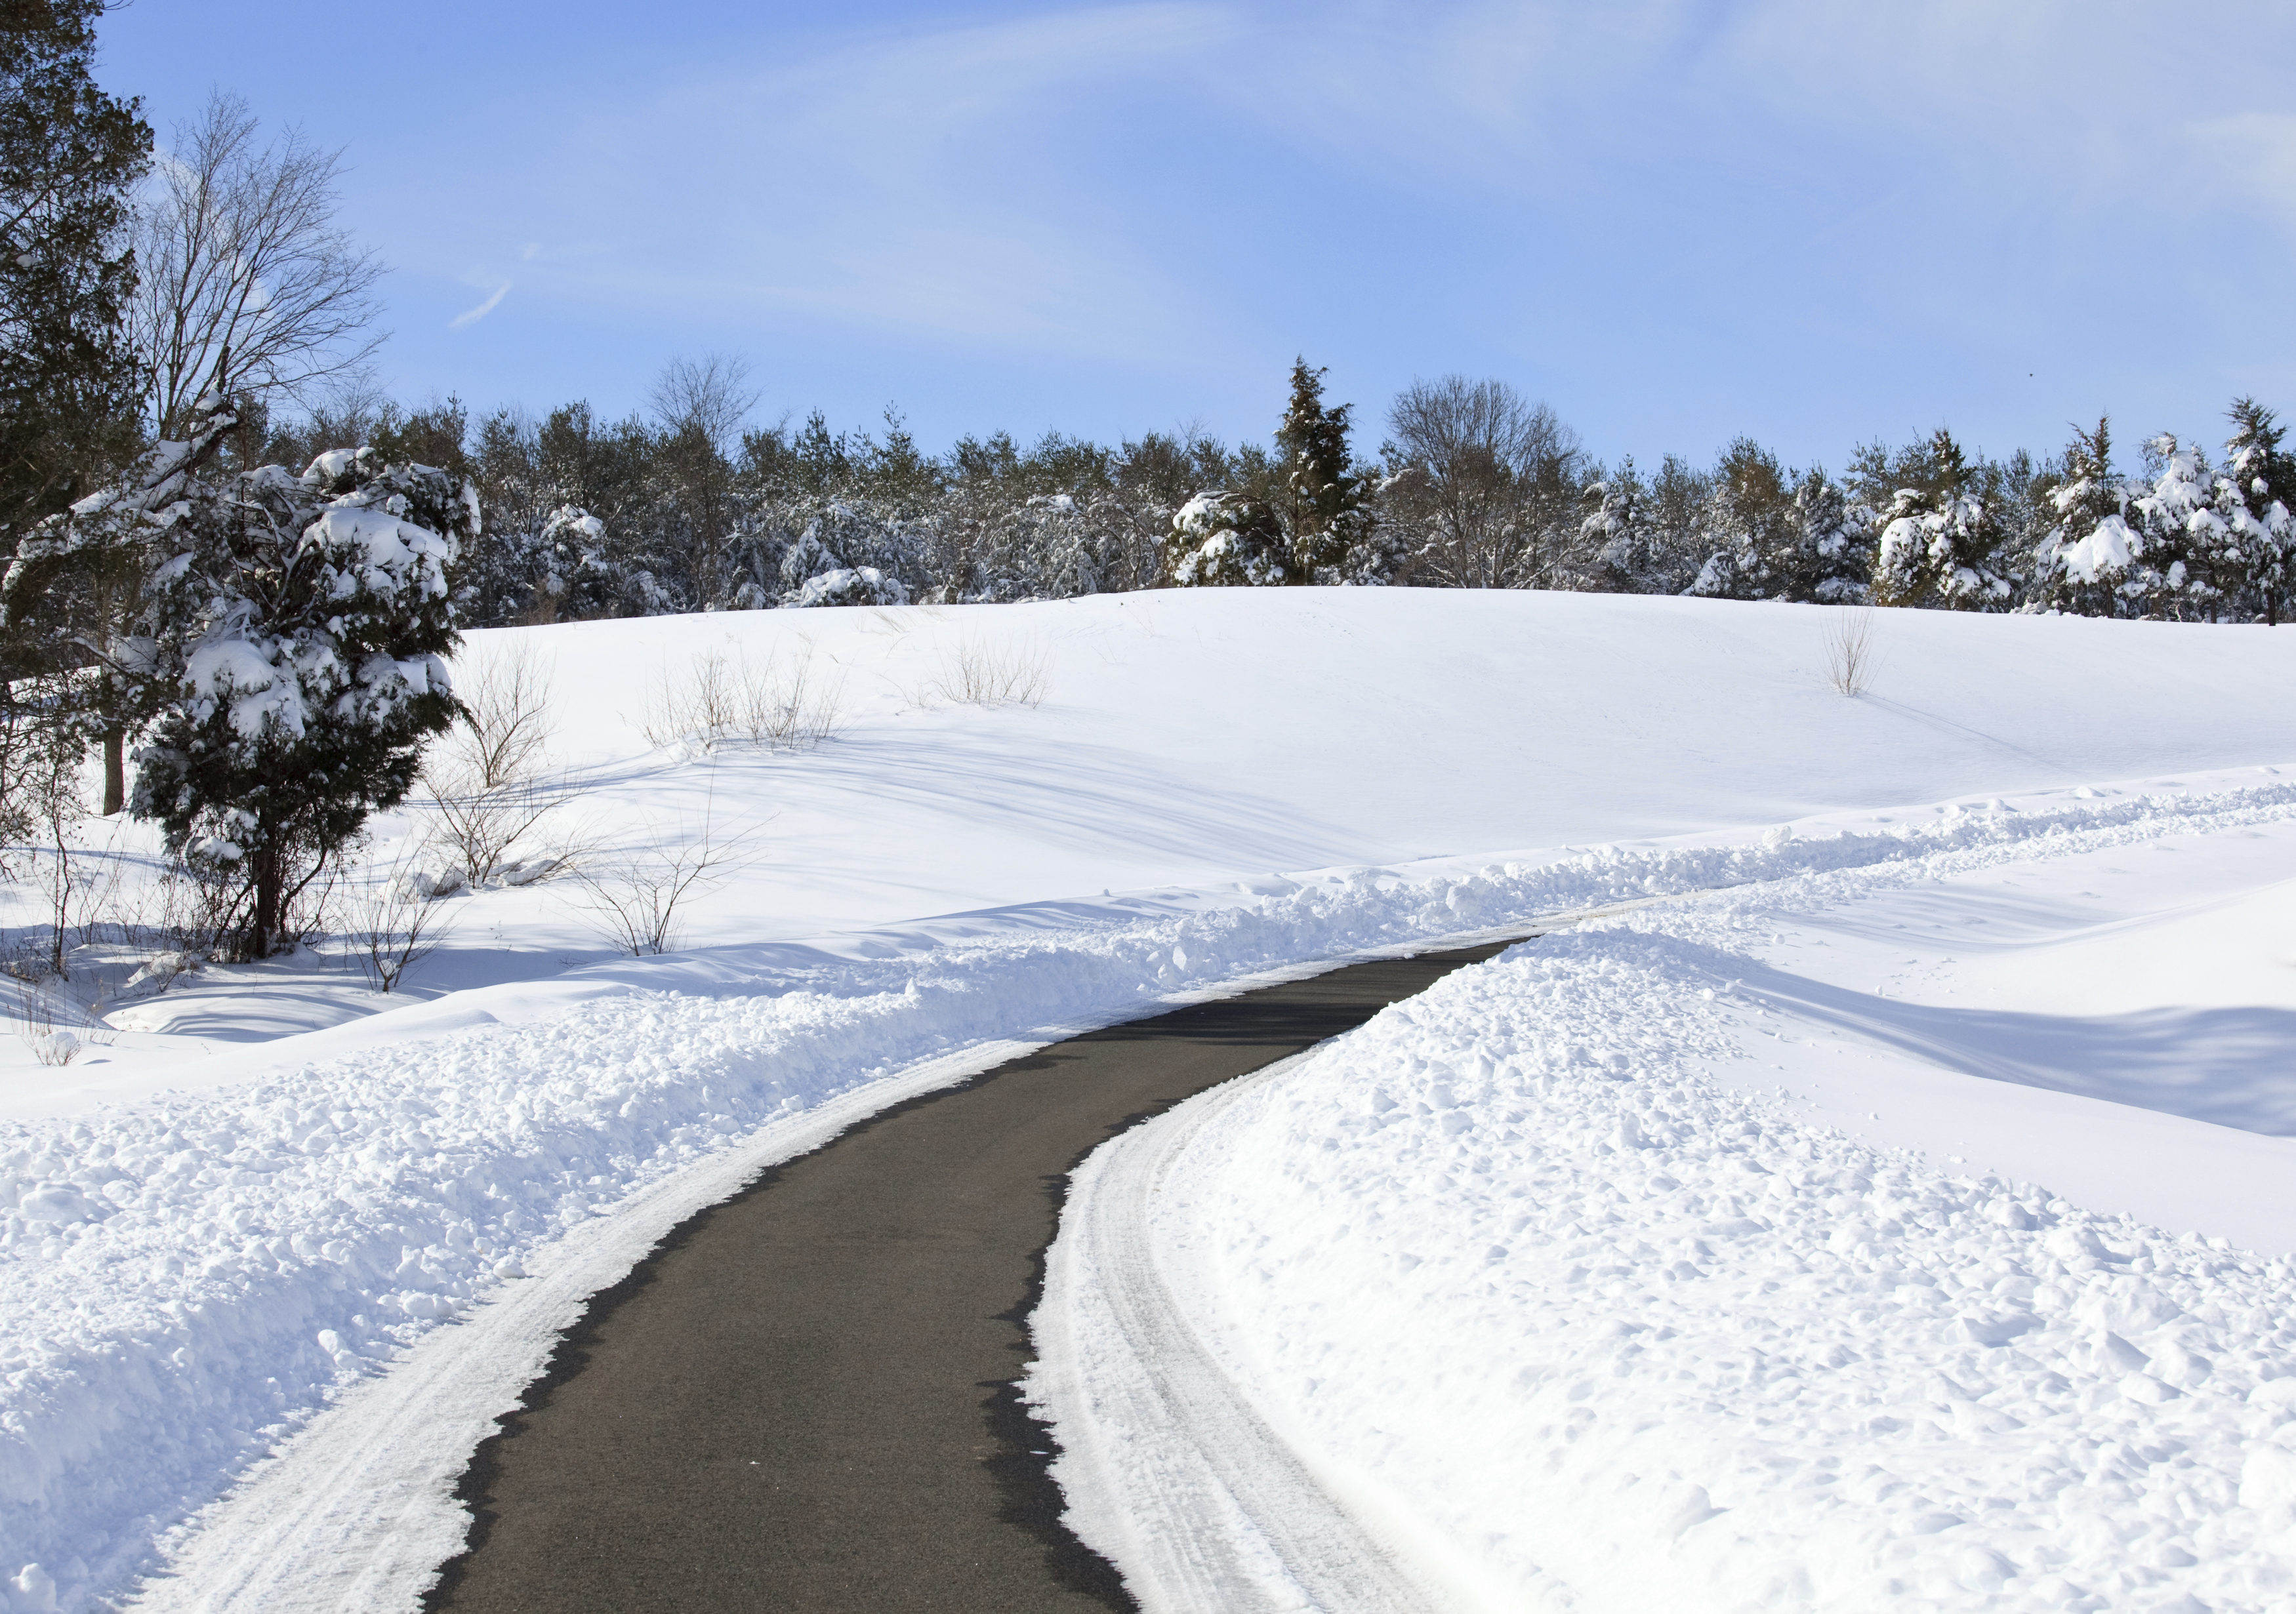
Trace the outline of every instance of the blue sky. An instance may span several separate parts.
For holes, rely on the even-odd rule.
[[[838,426],[870,425],[894,402],[928,447],[994,429],[1116,438],[1193,422],[1231,440],[1270,434],[1295,352],[1324,365],[1374,447],[1389,398],[1416,375],[1496,376],[1551,404],[1604,457],[1710,456],[1742,431],[1798,463],[1840,466],[1858,441],[1909,439],[1945,422],[1976,447],[2058,448],[2070,422],[2112,410],[2123,441],[2165,428],[2216,440],[2225,402],[2250,391],[2296,415],[2291,276],[2296,213],[2296,8],[2262,4],[1886,3],[984,6],[400,0],[385,10],[286,0],[141,0],[102,23],[104,86],[142,97],[160,135],[218,87],[242,93],[262,119],[347,149],[342,220],[391,263],[383,379],[398,396],[634,410],[673,353],[736,352],[751,362],[763,421],[821,407]]]

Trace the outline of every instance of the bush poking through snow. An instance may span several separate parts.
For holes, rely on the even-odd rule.
[[[465,886],[462,870],[450,868],[435,876],[411,865],[420,861],[422,848],[404,851],[386,868],[370,870],[365,885],[347,900],[346,940],[349,951],[376,994],[390,994],[401,985],[411,970],[438,950],[451,929],[450,915],[439,905],[444,897]]]
[[[685,835],[683,824],[665,835],[657,825],[648,825],[649,848],[620,858],[586,863],[576,871],[582,894],[575,902],[589,914],[594,929],[617,949],[642,958],[675,950],[678,939],[681,908],[723,884],[751,862],[754,825],[727,832],[714,822],[714,789],[694,834]]]
[[[37,985],[19,981],[17,988],[21,1022],[20,1036],[41,1065],[54,1067],[69,1066],[84,1050],[85,1041],[75,1030],[58,1026],[62,991],[61,978],[54,983]]]
[[[944,657],[938,692],[950,703],[990,709],[1009,705],[1038,706],[1046,696],[1047,657],[1043,651],[1016,647],[1000,648],[969,640]]]
[[[1827,684],[1843,696],[1856,698],[1870,686],[1877,663],[1874,641],[1875,623],[1873,610],[1862,607],[1842,607],[1836,610],[1829,622],[1824,643]]]
[[[521,645],[506,657],[488,664],[475,676],[455,725],[424,761],[422,777],[431,788],[439,835],[474,889],[512,866],[523,868],[539,860],[530,857],[513,866],[507,854],[581,794],[563,772],[549,766],[546,747],[554,729],[550,717],[551,681],[529,646]]]
[[[760,747],[786,751],[808,750],[835,736],[843,724],[843,681],[832,682],[816,671],[809,642],[785,676],[776,656],[759,669],[713,650],[699,655],[682,681],[667,672],[654,685],[641,728],[651,744],[667,751],[687,746],[707,753],[726,741],[743,737]]]
[[[779,750],[808,750],[834,737],[842,723],[842,680],[830,684],[815,673],[810,643],[785,678],[776,675],[775,663],[770,661],[762,675],[753,674],[744,665],[738,670],[742,726],[754,743]]]

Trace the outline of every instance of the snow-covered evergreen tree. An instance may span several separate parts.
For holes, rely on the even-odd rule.
[[[1693,594],[1748,600],[1783,596],[1788,590],[1787,567],[1800,542],[1800,520],[1793,503],[1791,479],[1776,457],[1748,437],[1734,440],[1717,467],[1702,527],[1711,546],[1687,592]]]
[[[2284,433],[2273,411],[2245,397],[2235,400],[2227,413],[2234,429],[2226,446],[2228,516],[2244,577],[2244,607],[2276,626],[2288,614],[2292,594],[2296,594],[2296,457],[2282,448]]]
[[[139,751],[133,811],[162,824],[171,851],[237,881],[240,894],[232,928],[243,955],[259,958],[279,946],[296,896],[375,810],[396,805],[412,784],[423,741],[450,725],[457,711],[444,660],[457,642],[452,594],[460,553],[481,530],[475,488],[428,466],[385,464],[369,450],[324,453],[300,475],[270,465],[217,482],[193,482],[158,517],[157,564],[145,586],[143,630],[125,657],[141,669],[152,718],[151,739]]]
[[[2215,619],[2233,608],[2244,588],[2243,557],[2233,519],[2238,503],[2232,484],[2210,468],[2199,447],[2182,444],[2173,434],[2163,434],[2147,442],[2147,452],[2156,469],[2151,487],[2132,503],[2144,536],[2141,564],[2131,569],[2130,583],[2139,591],[2126,595],[2139,614],[2178,619]]]
[[[1801,602],[1851,604],[1866,597],[1874,555],[1874,512],[1863,504],[1851,503],[1845,490],[1817,468],[1804,474],[1794,489],[1795,541],[1792,553],[1780,563],[1784,585],[1782,597]]]
[[[1580,526],[1581,544],[1593,556],[1607,590],[1643,593],[1638,585],[1656,569],[1647,490],[1630,456],[1627,456],[1616,471],[1588,485],[1582,496],[1592,507]]]
[[[1277,586],[1291,581],[1290,546],[1274,511],[1242,494],[1206,493],[1189,501],[1176,512],[1168,543],[1168,563],[1171,582],[1179,586]]]
[[[836,506],[808,526],[785,553],[781,568],[782,605],[790,609],[851,605],[895,605],[907,602],[907,590],[898,578],[875,565],[849,566],[827,545],[823,533],[825,522],[834,519],[849,530],[866,525],[867,515],[846,506]]]
[[[1290,496],[1287,580],[1301,584],[1343,582],[1348,556],[1364,537],[1363,479],[1352,471],[1349,440],[1352,405],[1325,406],[1323,400],[1324,368],[1309,368],[1303,357],[1296,359],[1291,380],[1292,397],[1276,435]]]
[[[10,676],[46,674],[44,714],[61,722],[77,744],[95,741],[103,755],[103,812],[115,814],[125,805],[125,745],[140,714],[144,672],[126,630],[140,617],[152,546],[240,419],[223,397],[209,393],[186,417],[184,439],[156,442],[115,486],[101,489],[38,523],[22,540],[0,582],[0,623],[9,647]]]
[[[2101,418],[2094,431],[2078,430],[2064,455],[2063,477],[2049,496],[2057,521],[2040,542],[2030,605],[2101,617],[2125,614],[2125,590],[2140,596],[2145,586],[2141,578],[2132,580],[2130,569],[2141,567],[2145,540],[2140,526],[2128,521],[2129,510],[2143,488],[2118,473],[2112,463],[2109,418]]]
[[[1874,564],[1874,595],[1882,604],[1986,610],[2006,610],[2013,602],[2014,569],[2003,553],[2005,529],[1972,485],[1973,476],[1964,452],[1947,430],[1939,429],[1927,445],[1923,484],[1897,489],[1885,516]]]

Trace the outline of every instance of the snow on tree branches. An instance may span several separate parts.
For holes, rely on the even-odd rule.
[[[140,673],[151,738],[140,750],[132,811],[163,824],[170,849],[241,888],[232,932],[242,954],[258,958],[292,940],[290,921],[295,898],[373,811],[398,804],[413,782],[422,741],[449,726],[457,711],[443,659],[457,643],[452,595],[462,554],[481,530],[475,489],[429,466],[384,464],[371,449],[323,453],[300,476],[270,465],[215,483],[195,482],[162,515],[139,634],[119,658]]]

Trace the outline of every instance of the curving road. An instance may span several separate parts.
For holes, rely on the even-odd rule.
[[[478,1517],[467,1553],[449,1563],[429,1606],[494,1614],[711,1614],[715,1611],[1018,1614],[1133,1607],[1112,1569],[1057,1524],[1062,1498],[1045,1473],[1046,1439],[1013,1394],[1065,1176],[1081,1157],[1130,1123],[1353,1027],[1455,969],[1501,951],[1499,945],[1365,964],[1088,1034],[878,1116],[688,1222],[622,1283],[598,1296],[504,1431],[482,1446],[462,1488]]]

